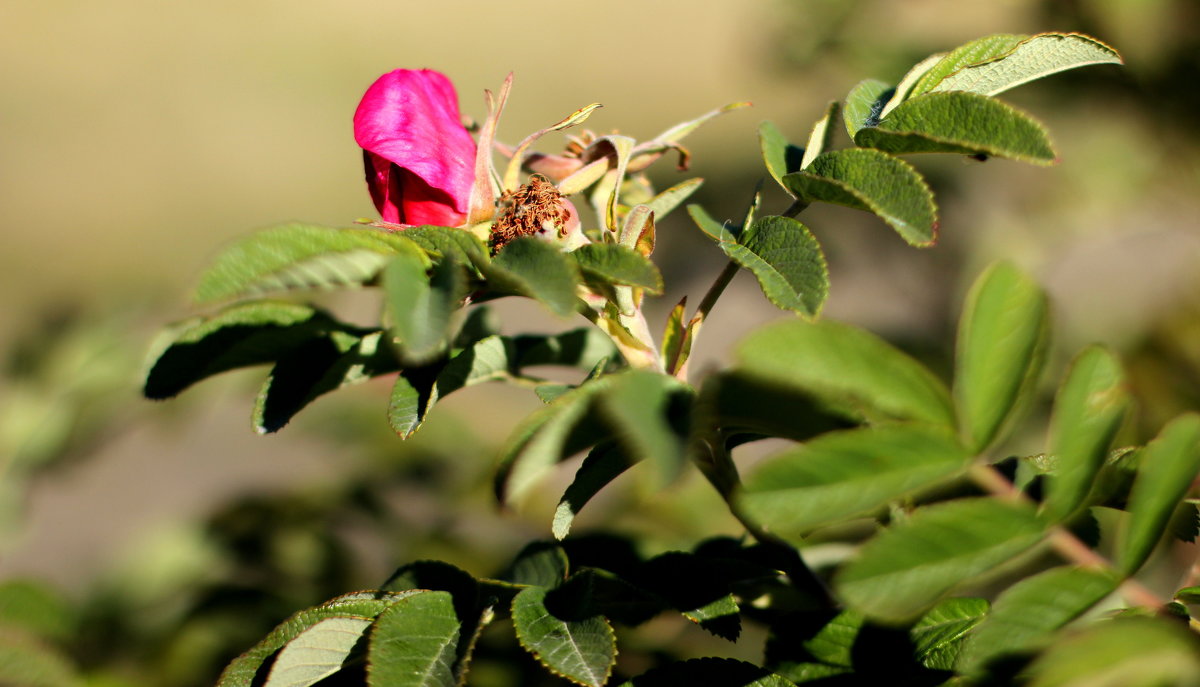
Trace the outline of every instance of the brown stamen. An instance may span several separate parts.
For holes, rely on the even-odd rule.
[[[559,236],[570,217],[570,213],[560,201],[562,197],[555,186],[543,176],[535,174],[530,177],[529,183],[519,187],[514,191],[507,191],[500,197],[500,211],[491,229],[490,247],[493,254],[518,237],[532,235],[552,230]]]

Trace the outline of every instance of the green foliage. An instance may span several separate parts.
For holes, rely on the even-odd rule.
[[[1195,537],[1197,507],[1186,497],[1200,470],[1200,415],[1181,415],[1146,446],[1113,447],[1132,403],[1119,359],[1101,346],[1080,353],[1057,389],[1046,454],[1010,458],[994,450],[1019,429],[1022,410],[1039,407],[1050,320],[1047,297],[1033,279],[1006,262],[987,268],[969,291],[958,325],[953,380],[939,377],[936,366],[861,328],[818,318],[831,286],[819,234],[795,217],[818,201],[871,212],[917,248],[936,243],[938,209],[924,176],[899,155],[940,152],[1047,164],[1057,158],[1043,126],[992,96],[1019,84],[1073,67],[1121,61],[1106,45],[1077,34],[992,35],[917,63],[895,86],[869,78],[824,111],[801,149],[769,122],[758,129],[766,173],[791,194],[792,204],[777,214],[761,213],[758,190],[744,216],[723,222],[696,204],[687,211],[729,262],[689,317],[686,297],[669,313],[662,342],[653,340],[643,302],[667,287],[653,260],[657,220],[686,201],[702,182],[693,178],[658,194],[641,170],[669,150],[688,160],[679,140],[724,107],[639,144],[628,136],[582,134],[559,163],[558,193],[589,193],[595,224],[484,243],[491,226],[330,229],[295,224],[262,232],[228,249],[200,281],[198,301],[245,299],[175,327],[163,337],[146,377],[145,396],[167,399],[204,378],[241,367],[271,365],[254,411],[256,428],[273,432],[326,392],[385,375],[394,377],[386,418],[400,438],[412,436],[442,397],[490,380],[525,387],[544,402],[503,444],[493,486],[501,504],[543,507],[531,497],[561,471],[549,542],[529,544],[499,578],[482,578],[444,562],[421,561],[401,567],[379,590],[352,594],[299,612],[230,664],[219,686],[345,684],[447,686],[465,684],[470,666],[501,646],[544,675],[582,685],[1005,684],[1194,684],[1196,638],[1177,621],[1197,595],[1193,586],[1178,591],[1176,604],[1157,597],[1136,577],[1163,536]],[[667,501],[684,489],[693,465],[754,542],[722,538],[644,558],[637,540],[573,534],[581,510],[627,471],[645,495]],[[721,292],[741,268],[753,274],[769,303],[800,316],[750,333],[735,347],[735,364],[690,385],[687,360]],[[651,622],[699,626],[712,642],[767,637],[762,665],[713,657],[689,660],[638,630]],[[350,325],[311,305],[258,299],[268,291],[335,288],[379,288],[383,301],[378,324]],[[495,322],[483,302],[509,296],[533,299],[558,316],[582,315],[589,327],[552,334],[512,334]],[[520,144],[503,178],[508,189],[545,157],[521,157],[540,135],[583,120],[591,105]],[[766,438],[797,442],[743,471],[739,445]],[[1115,617],[1097,612],[1110,605],[1134,616],[1138,605],[1165,617]],[[52,649],[32,654],[51,675],[57,655]],[[28,623],[22,632],[53,634],[54,623]],[[851,136],[848,147],[837,148],[839,115]],[[566,376],[543,377],[542,366],[564,367]],[[618,664],[618,638],[634,658]],[[495,213],[476,204],[474,219]]]
[[[816,322],[787,322],[765,328],[746,338],[737,349],[737,372],[766,383],[812,395],[849,416],[876,422],[892,420],[912,420],[952,428],[955,423],[950,396],[943,383],[917,361],[865,331],[827,320]]]
[[[1043,527],[1031,508],[985,498],[955,500],[922,508],[867,543],[856,558],[842,569],[836,579],[838,591],[850,606],[868,616],[892,622],[902,622],[913,619],[951,591],[986,574],[1036,545],[1044,535]]]
[[[955,394],[960,419],[969,448],[977,454],[998,438],[1001,428],[1012,415],[1033,394],[1044,357],[1049,328],[1046,297],[1034,281],[1009,264],[1001,263],[990,268],[976,282],[969,293],[960,322],[957,342]]]
[[[785,187],[802,201],[808,203],[820,201],[872,212],[891,226],[910,244],[916,246],[931,246],[936,240],[936,209],[930,189],[921,175],[906,162],[868,147],[826,152],[816,157],[810,165],[798,172],[786,175],[782,180]]]

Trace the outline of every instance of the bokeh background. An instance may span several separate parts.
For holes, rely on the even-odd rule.
[[[496,387],[471,389],[445,402],[415,440],[400,444],[382,418],[388,385],[372,384],[319,401],[276,436],[256,437],[247,420],[262,370],[229,374],[162,405],[139,400],[139,372],[158,326],[191,314],[187,293],[203,267],[228,241],[286,219],[341,226],[372,214],[350,119],[362,91],[381,73],[399,67],[439,69],[456,82],[464,114],[483,117],[482,91],[517,75],[499,138],[512,142],[588,103],[602,103],[586,126],[644,138],[722,104],[750,100],[755,107],[724,115],[689,138],[694,174],[707,180],[697,199],[720,217],[740,214],[762,172],[755,131],[760,120],[773,120],[793,141],[802,141],[826,105],[865,77],[895,80],[919,58],[997,32],[1084,31],[1119,47],[1129,64],[1065,73],[1002,96],[1047,122],[1063,162],[1050,168],[952,158],[917,159],[942,203],[942,241],[933,249],[913,251],[874,218],[845,209],[815,208],[804,215],[829,252],[833,287],[826,315],[870,327],[947,370],[949,338],[964,288],[987,261],[1008,257],[1038,275],[1057,303],[1056,366],[1081,344],[1099,339],[1116,347],[1134,371],[1147,431],[1200,398],[1200,117],[1200,6],[1193,0],[814,0],[513,2],[192,2],[57,0],[0,5],[0,320],[0,677],[22,641],[4,630],[5,613],[46,617],[37,646],[59,657],[64,674],[96,684],[210,684],[220,666],[290,612],[348,590],[376,585],[398,564],[431,556],[489,575],[528,540],[546,536],[555,489],[520,512],[498,514],[487,492],[494,450],[514,421],[539,404],[528,392]],[[650,548],[690,547],[699,537],[738,530],[703,484],[683,484],[668,499],[617,489],[585,511],[580,524],[652,533]],[[657,321],[683,293],[699,297],[724,261],[680,212],[659,226],[659,253],[669,292],[650,314]],[[742,334],[781,315],[743,274],[716,310],[697,354],[698,372],[719,363]],[[512,330],[574,327],[520,303],[504,305]],[[368,317],[375,302],[361,293],[331,304]],[[480,684],[516,679],[483,660]],[[664,187],[685,178],[661,162],[653,177]],[[767,192],[766,210],[786,207],[779,193]],[[551,152],[563,139],[551,134],[540,148]],[[655,629],[669,639],[692,629]]]

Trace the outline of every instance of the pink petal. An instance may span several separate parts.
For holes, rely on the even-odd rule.
[[[364,149],[368,184],[372,196],[385,221],[413,224],[430,223],[460,225],[467,210],[473,180],[476,145],[462,124],[453,84],[443,75],[431,70],[396,70],[382,76],[367,90],[354,116],[355,141]]]

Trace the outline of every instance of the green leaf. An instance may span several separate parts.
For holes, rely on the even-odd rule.
[[[894,154],[919,153],[955,153],[1001,157],[1039,164],[1053,164],[1057,157],[1044,127],[1030,116],[1002,102],[978,94],[955,91],[922,95],[902,103],[875,127],[861,129],[855,137],[856,144]]]
[[[808,322],[788,321],[763,328],[747,337],[737,348],[738,372],[763,383],[811,394],[841,411],[874,422],[894,420],[912,420],[949,428],[954,427],[954,413],[949,394],[942,382],[920,363],[868,332],[831,321]]]
[[[797,389],[779,387],[771,379],[747,377],[736,372],[715,374],[705,378],[696,402],[693,425],[698,427],[719,426],[730,438],[741,435],[777,437],[803,441],[829,431],[850,428],[856,424],[842,415],[819,405],[813,397]]]
[[[970,65],[982,63],[1010,53],[1018,44],[1027,39],[1028,35],[997,34],[976,39],[959,47],[946,54],[922,76],[920,80],[911,88],[909,97],[915,97],[931,90],[949,76]],[[964,89],[940,89],[944,90],[966,90]]]
[[[693,204],[687,206],[689,215],[700,229],[711,238],[718,241],[737,242],[737,228],[729,226],[730,222],[717,222],[702,206]]]
[[[733,595],[728,594],[683,613],[684,617],[693,622],[712,634],[732,642],[736,642],[741,632],[740,609]]]
[[[263,687],[308,687],[317,683],[339,671],[353,649],[372,622],[371,618],[356,616],[335,616],[322,619],[289,641],[280,651]]]
[[[606,443],[596,447],[588,454],[561,498],[554,515],[552,525],[552,532],[555,538],[561,540],[567,536],[574,519],[584,505],[604,487],[630,467],[634,463],[615,443]]]
[[[404,359],[411,363],[425,362],[439,354],[446,346],[453,314],[461,307],[466,291],[465,276],[457,261],[453,259],[443,261],[434,267],[432,274],[427,277],[423,259],[410,255],[397,255],[382,271],[382,283],[391,330],[400,341]]]
[[[603,438],[603,430],[597,420],[589,416],[594,395],[610,384],[609,378],[602,378],[567,392],[526,418],[510,436],[501,454],[500,465],[496,478],[497,497],[504,503],[510,504],[521,500],[556,463],[575,452],[593,444]]]
[[[885,426],[829,433],[760,463],[745,481],[739,502],[749,516],[781,536],[801,537],[814,528],[878,510],[889,502],[909,496],[951,479],[965,470],[972,456],[946,431],[916,426]]]
[[[70,659],[60,650],[22,632],[0,632],[0,665],[3,669],[3,684],[7,687],[80,687],[90,684],[79,677],[78,672]]]
[[[489,284],[507,292],[530,297],[543,303],[554,313],[564,317],[575,312],[578,301],[575,290],[579,282],[579,273],[575,261],[561,251],[552,243],[533,237],[520,237],[505,246],[487,269]]]
[[[550,335],[538,334],[520,335],[512,338],[518,368],[536,365],[558,365],[590,370],[605,359],[611,360],[617,358],[617,350],[611,339],[595,327],[589,326]]]
[[[1178,417],[1169,423],[1143,451],[1127,507],[1130,515],[1118,537],[1117,556],[1118,567],[1124,574],[1131,574],[1141,567],[1163,534],[1174,508],[1187,492],[1200,469],[1200,415],[1189,413]]]
[[[368,655],[368,687],[454,687],[458,682],[455,669],[460,631],[460,624],[451,594],[444,591],[427,591],[399,600],[379,616],[372,632]]]
[[[332,600],[320,606],[300,611],[278,626],[254,647],[231,662],[220,676],[217,687],[251,687],[255,682],[256,675],[264,662],[283,646],[323,619],[338,617],[353,617],[374,618],[396,601],[417,592],[405,592],[392,594],[384,592],[366,592],[350,594]]]
[[[804,152],[800,167],[807,167],[819,155],[826,151],[832,143],[834,129],[830,126],[837,117],[840,110],[840,103],[832,100],[827,107],[826,113],[813,127]]]
[[[704,180],[700,178],[692,178],[671,187],[658,194],[652,199],[644,204],[653,214],[655,222],[659,222],[700,188]]]
[[[490,260],[487,247],[478,237],[466,230],[437,226],[419,226],[407,228],[402,232],[402,236],[416,244],[437,260],[453,259],[463,265],[472,265],[481,270]]]
[[[168,341],[147,375],[143,392],[150,399],[164,399],[174,396],[199,380],[230,370],[272,362],[333,330],[349,330],[318,310],[302,305],[268,301],[259,301],[232,306],[206,319],[189,321],[175,331],[166,333],[163,338]]]
[[[909,70],[896,87],[891,97],[881,111],[878,119],[886,118],[889,113],[912,95],[912,90],[916,83],[935,67],[945,55],[945,53],[938,53],[924,59]]]
[[[729,257],[754,274],[767,298],[777,307],[815,317],[820,311],[828,294],[829,284],[827,264],[819,243],[806,226],[792,218],[772,216],[762,218],[754,222],[741,238],[742,243],[720,242],[720,247]]]
[[[1120,363],[1112,352],[1100,346],[1091,346],[1076,357],[1056,398],[1050,429],[1050,452],[1058,458],[1058,469],[1049,482],[1045,504],[1045,514],[1053,520],[1066,519],[1083,505],[1099,471],[1103,466],[1114,438],[1130,407],[1130,400]]]
[[[993,659],[1012,653],[1031,652],[1050,642],[1054,632],[1082,614],[1116,589],[1118,580],[1106,571],[1067,566],[1051,569],[1020,581],[1002,593],[996,600],[992,610],[967,641],[957,664],[959,672],[977,674]]]
[[[1028,668],[1029,687],[1193,687],[1200,683],[1200,640],[1175,621],[1163,618],[1143,618],[1131,617],[1099,622],[1084,631],[1053,645]]]
[[[983,620],[990,606],[986,600],[975,598],[953,598],[944,600],[919,619],[909,631],[914,647],[914,657],[925,667],[936,670],[950,671],[954,669],[955,661],[959,655],[968,632]]]
[[[376,376],[396,371],[395,358],[382,339],[382,333],[377,332],[358,338],[339,333],[322,339],[313,339],[279,359],[259,392],[253,414],[253,425],[259,433],[272,433],[282,428],[301,410],[318,397],[336,389],[364,382]]]
[[[765,121],[759,127],[758,132],[761,154],[768,172],[775,181],[783,186],[782,178],[787,174],[801,169],[806,152],[803,148],[790,144],[773,122]]]
[[[841,569],[835,580],[837,591],[850,607],[870,617],[889,622],[904,622],[920,614],[953,589],[986,574],[1037,544],[1043,537],[1043,527],[1030,507],[984,498],[954,500],[919,509],[909,518],[887,529],[863,546],[858,557]]]
[[[1185,604],[1200,604],[1200,586],[1190,586],[1179,590],[1174,594],[1174,599]]]
[[[18,629],[36,637],[54,640],[66,640],[72,635],[77,621],[76,614],[66,600],[48,585],[38,581],[22,579],[10,579],[0,583],[0,631]]]
[[[965,66],[937,82],[930,90],[939,91],[966,91],[992,96],[1019,85],[1065,70],[1096,64],[1123,64],[1122,58],[1114,49],[1095,39],[1081,34],[1044,33],[1032,36],[1021,42],[1000,57]]]
[[[930,189],[921,175],[903,160],[873,149],[856,148],[828,152],[818,156],[805,170],[784,176],[784,184],[796,197],[805,202],[821,201],[871,212],[886,222],[911,245],[922,247],[932,245],[936,240],[936,209]]]
[[[843,118],[848,133],[852,140],[861,128],[877,125],[883,108],[894,92],[892,86],[884,82],[873,79],[867,79],[857,84],[847,95],[843,112]]]
[[[646,461],[652,469],[651,491],[657,492],[675,481],[682,472],[685,462],[685,439],[688,433],[685,419],[690,408],[691,392],[689,387],[675,379],[662,374],[639,370],[630,370],[611,377],[612,385],[598,395],[598,409],[627,456],[634,461]]]
[[[678,687],[682,685],[711,685],[715,687],[794,687],[794,683],[765,669],[751,663],[728,658],[706,657],[677,662],[654,669],[623,683],[620,687]]]
[[[1049,325],[1048,307],[1045,295],[1036,282],[1009,263],[1001,262],[991,266],[978,278],[968,293],[958,330],[954,394],[968,447],[977,454],[1001,437],[1002,429],[1011,425],[1016,409],[1028,402],[1034,391],[1045,356]]]
[[[359,285],[373,278],[392,256],[402,252],[422,254],[416,245],[399,234],[369,229],[339,229],[299,224],[289,224],[259,232],[236,243],[219,256],[201,279],[195,295],[197,302],[204,303],[279,290],[303,288],[332,288]]]
[[[530,543],[516,557],[506,577],[512,584],[541,587],[552,589],[562,584],[567,578],[569,570],[569,563],[566,553],[562,547],[556,543],[543,541]]]
[[[608,283],[640,287],[655,295],[661,293],[663,286],[662,278],[656,266],[648,259],[632,249],[616,244],[593,243],[582,246],[571,253],[586,276],[599,279]]]
[[[553,673],[581,685],[599,687],[607,682],[615,663],[616,641],[612,628],[602,616],[562,619],[550,614],[545,605],[546,589],[542,587],[529,587],[515,596],[512,606],[512,618],[519,643]]]

